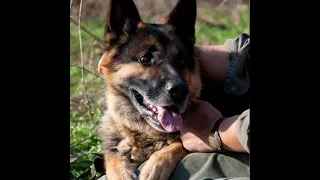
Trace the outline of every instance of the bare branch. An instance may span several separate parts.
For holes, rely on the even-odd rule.
[[[95,39],[100,43],[103,45],[104,45],[104,43],[101,39],[94,35],[88,30],[84,27],[80,25],[80,28],[89,35]],[[70,16],[70,21],[76,25],[79,26],[78,22],[76,21]]]
[[[198,22],[205,24],[208,26],[215,27],[217,27],[221,29],[225,29],[228,27],[226,25],[222,23],[212,22],[209,21],[203,18],[199,17],[198,19],[197,17]]]
[[[71,146],[69,147],[71,148],[76,147],[86,141],[95,137],[97,135],[95,134],[94,134],[90,136],[86,138],[85,138],[82,140]]]
[[[101,157],[101,154],[97,153],[87,152],[80,152],[76,153],[72,155],[70,155],[70,163],[72,163],[76,161],[80,158],[84,156],[93,155],[97,155],[95,156]]]
[[[97,40],[93,39],[90,45],[89,61],[90,67],[90,68],[88,69],[93,70],[92,63],[93,65],[94,57],[94,46],[96,42],[96,41]]]
[[[103,79],[105,79],[96,74],[88,70],[83,67],[81,67],[75,64],[71,64],[69,65],[77,68],[78,68],[87,72],[93,75],[98,78]]]
[[[70,15],[71,13],[72,6],[73,4],[73,0],[71,0],[70,3]]]
[[[225,3],[229,0],[224,0],[214,9],[219,9],[225,5]]]
[[[83,1],[81,0],[80,1],[79,15],[78,20],[78,31],[79,37],[80,53],[81,61],[82,71],[81,69],[82,73],[82,83],[84,91],[85,103],[85,104],[88,109],[88,115],[91,121],[93,121],[91,110],[90,101],[89,101],[87,96],[85,83],[84,78],[84,67],[83,50],[82,44],[81,31],[81,19],[82,7]]]

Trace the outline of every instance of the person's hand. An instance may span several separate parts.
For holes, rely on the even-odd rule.
[[[180,130],[182,142],[184,147],[189,151],[196,152],[212,152],[213,150],[209,145],[208,137],[215,123],[218,119],[222,117],[222,113],[212,106],[207,102],[199,100],[194,104],[182,115],[183,119],[183,125]]]

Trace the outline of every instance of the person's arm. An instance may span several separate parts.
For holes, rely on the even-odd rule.
[[[210,146],[209,139],[209,134],[211,133],[215,123],[222,117],[222,114],[215,108],[208,103],[204,101],[198,100],[188,111],[183,114],[183,125],[180,131],[183,144],[186,149],[193,152],[212,152],[215,150]],[[249,118],[249,109],[240,115],[238,115],[226,118],[222,121],[218,128],[222,149],[229,151],[245,152],[249,152],[249,131],[250,127]]]
[[[211,79],[217,82],[219,82],[223,83],[227,77],[229,60],[229,51],[228,46],[224,45],[201,46],[198,45],[196,46],[195,47],[195,53],[200,63],[201,71],[201,75],[209,79]]]
[[[222,121],[219,127],[219,133],[222,145],[222,149],[229,151],[243,152],[247,152],[250,153],[250,117],[249,110],[248,110],[239,115],[237,115],[230,117],[227,118]]]
[[[249,86],[249,76],[250,44],[250,39],[249,35],[243,33],[233,39],[227,39],[224,45],[206,46],[195,46],[195,52],[201,66],[202,76],[204,76],[215,81],[223,83],[223,92],[233,95],[243,95],[248,92]],[[220,112],[209,104],[199,100],[199,107],[188,109],[183,118],[183,126],[181,130],[181,137],[183,144],[187,150],[201,152],[212,152],[213,150],[209,145],[208,137],[215,123],[222,116]],[[248,137],[248,133],[244,131],[240,131],[237,127],[247,123],[248,126],[243,126],[249,128],[249,117],[248,110],[241,115],[227,118],[219,125],[219,132],[222,143],[222,148],[226,150],[233,151],[249,152],[249,145],[243,146],[247,143],[249,143]],[[242,116],[246,117],[244,122]]]
[[[198,58],[200,65],[202,76],[223,84],[223,92],[233,95],[243,95],[248,91],[249,87],[249,74],[250,68],[249,64],[250,58],[250,36],[242,32],[238,37],[231,39],[227,39],[223,45],[201,46],[195,46],[195,53]]]

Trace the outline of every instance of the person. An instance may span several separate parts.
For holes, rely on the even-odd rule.
[[[216,180],[233,179],[235,180],[250,179],[249,157],[250,151],[250,109],[248,109],[241,114],[236,114],[230,117],[224,117],[219,110],[212,106],[207,102],[199,100],[190,109],[183,114],[183,125],[180,131],[183,144],[185,148],[193,153],[188,154],[178,165],[176,169],[171,175],[170,179],[197,179]],[[205,75],[214,81],[223,83],[223,92],[226,93],[239,96],[246,94],[249,89],[249,78],[250,42],[250,37],[247,33],[242,33],[234,39],[227,39],[223,45],[205,46],[195,46],[195,52],[203,66]],[[216,141],[209,142],[211,137]]]

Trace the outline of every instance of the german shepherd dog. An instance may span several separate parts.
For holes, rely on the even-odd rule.
[[[103,74],[106,79],[106,100],[107,109],[102,118],[99,132],[103,140],[104,159],[107,178],[125,180],[138,178],[136,171],[139,166],[146,161],[139,175],[139,179],[162,180],[168,179],[177,164],[187,153],[183,146],[179,137],[179,129],[182,124],[181,114],[199,97],[202,86],[199,70],[199,63],[194,55],[196,10],[196,0],[180,0],[168,16],[160,19],[158,23],[143,23],[133,0],[110,0],[104,36],[105,40],[105,50],[98,66],[99,72]]]

